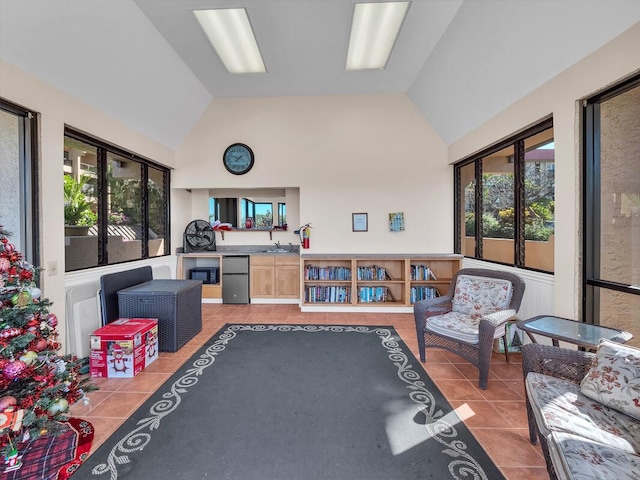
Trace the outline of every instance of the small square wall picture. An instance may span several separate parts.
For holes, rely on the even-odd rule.
[[[395,213],[389,213],[389,228],[391,232],[399,232],[405,230],[405,225],[404,216],[403,212],[397,212]]]

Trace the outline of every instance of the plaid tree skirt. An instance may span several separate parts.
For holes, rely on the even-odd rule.
[[[8,466],[0,463],[0,480],[67,480],[89,455],[90,450],[94,435],[93,426],[87,421],[76,418],[69,418],[59,435],[46,435],[19,447],[22,465],[19,469],[7,471]]]

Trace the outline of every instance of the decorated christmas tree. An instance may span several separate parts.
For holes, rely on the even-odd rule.
[[[88,376],[80,373],[88,360],[68,356],[62,356],[57,353],[60,348],[57,329],[58,320],[55,314],[49,312],[50,301],[41,298],[41,292],[36,283],[39,269],[23,259],[23,257],[8,240],[7,234],[0,225],[0,453],[6,470],[21,468],[19,450],[30,440],[34,440],[44,434],[53,435],[60,431],[70,405],[85,397],[85,393],[96,388],[90,383]]]

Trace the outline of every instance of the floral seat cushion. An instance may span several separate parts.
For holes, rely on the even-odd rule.
[[[470,315],[463,313],[451,311],[443,314],[427,318],[426,324],[426,328],[431,331],[440,335],[449,336],[468,343],[477,344],[479,337],[479,322],[482,317],[481,315]]]
[[[482,277],[467,275],[461,275],[457,278],[454,295],[452,301],[452,311],[465,314],[474,317],[479,317],[499,311],[507,308],[511,299],[512,291],[512,285],[510,281],[501,279]]]
[[[606,406],[583,395],[578,384],[554,377],[536,373],[529,373],[526,379],[526,390],[541,435],[547,437],[553,432],[561,432],[579,436],[584,440],[607,445],[631,454],[640,455],[640,421]],[[609,477],[592,477],[596,478],[611,478]]]
[[[623,480],[636,480],[640,477],[638,473],[640,469],[640,456],[596,442],[592,442],[578,436],[562,432],[552,432],[549,437],[549,449],[558,479],[566,480],[600,479]]]

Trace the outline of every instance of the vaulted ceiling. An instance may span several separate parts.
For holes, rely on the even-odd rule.
[[[26,71],[171,148],[179,145],[212,99],[226,97],[345,95],[406,93],[448,145],[640,21],[640,0],[414,0],[385,70],[346,72],[344,67],[351,14],[356,0],[0,0],[0,58]],[[241,75],[227,73],[195,20],[192,9],[246,7],[269,73]]]

